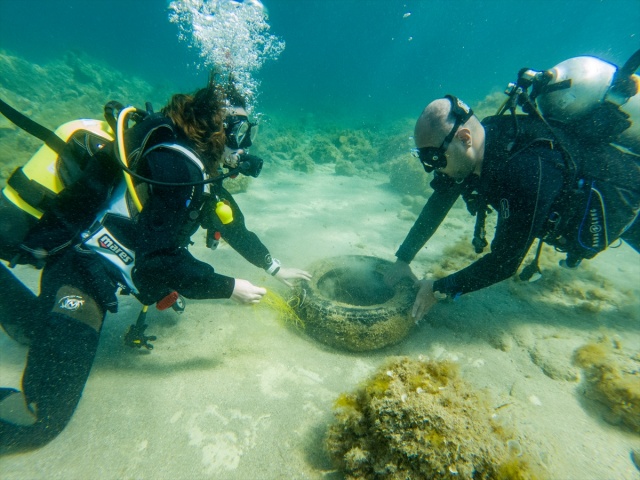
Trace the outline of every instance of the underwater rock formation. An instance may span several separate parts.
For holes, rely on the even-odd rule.
[[[310,141],[309,155],[316,164],[335,163],[343,159],[343,155],[327,136],[315,134]]]
[[[587,344],[577,349],[574,353],[574,363],[583,369],[585,387],[584,394],[589,398],[595,400],[606,407],[603,417],[609,424],[624,424],[636,433],[640,433],[640,352],[633,356],[628,356],[623,352],[621,344],[617,342],[610,343],[606,338],[596,343]]]
[[[347,161],[353,162],[360,160],[367,162],[375,161],[378,156],[378,151],[372,144],[369,132],[365,130],[344,130],[339,133],[335,142],[336,146]]]
[[[541,467],[528,457],[515,433],[498,420],[486,394],[476,390],[459,378],[456,364],[449,362],[423,361],[401,357],[393,358],[355,392],[341,394],[335,403],[336,422],[329,429],[326,445],[335,466],[344,472],[349,479],[530,479],[543,478]]]
[[[232,194],[236,194],[248,191],[250,185],[252,181],[250,176],[239,175],[234,178],[228,178],[223,181],[224,188]]]
[[[352,177],[357,175],[359,171],[355,164],[349,162],[345,160],[337,159],[335,166],[335,171],[336,175]]]
[[[309,155],[305,153],[300,153],[302,154],[295,155],[293,159],[292,165],[293,169],[299,171],[307,173],[312,173],[315,169],[315,164]]]
[[[396,157],[390,162],[389,175],[390,184],[395,190],[404,195],[419,195],[429,197],[433,190],[429,185],[431,179],[431,175],[426,175],[422,166],[418,160],[407,154]]]

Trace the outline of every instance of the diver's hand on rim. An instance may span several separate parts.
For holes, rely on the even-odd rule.
[[[252,284],[248,281],[243,279],[235,279],[234,289],[230,298],[235,301],[244,304],[257,304],[267,292],[266,288],[259,287]]]
[[[287,268],[281,267],[278,271],[274,276],[277,279],[292,289],[293,285],[290,281],[299,279],[308,281],[311,280],[312,276],[309,272],[300,269],[294,268]]]
[[[437,299],[434,294],[433,289],[433,281],[425,279],[416,282],[416,286],[419,288],[412,310],[411,314],[417,324],[422,318],[424,317],[437,302]]]
[[[417,281],[417,277],[413,273],[408,263],[399,259],[397,259],[395,263],[384,272],[384,281],[388,286],[393,287],[404,278],[409,278],[413,280],[413,281]]]

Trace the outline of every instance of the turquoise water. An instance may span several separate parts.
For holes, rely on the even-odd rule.
[[[640,0],[505,1],[336,0],[266,0],[271,33],[286,41],[286,48],[278,60],[269,62],[256,74],[262,81],[260,108],[272,111],[294,112],[301,110],[329,114],[358,114],[380,118],[399,114],[413,117],[433,97],[452,92],[472,104],[514,79],[520,67],[546,69],[569,57],[586,54],[597,55],[616,64],[622,64],[640,45]],[[121,70],[133,73],[153,82],[166,81],[178,89],[192,89],[202,84],[206,77],[191,66],[199,58],[188,42],[178,42],[178,27],[168,21],[167,2],[162,0],[103,0],[54,2],[47,0],[0,0],[0,47],[39,62],[53,58],[70,49],[85,51],[97,59],[104,60]]]

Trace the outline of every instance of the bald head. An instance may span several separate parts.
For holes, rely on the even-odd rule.
[[[461,179],[472,173],[480,174],[484,151],[485,132],[483,126],[473,114],[465,123],[460,125],[456,131],[451,143],[446,149],[447,167],[438,169],[443,173],[457,179]],[[452,113],[452,104],[448,98],[442,98],[433,101],[427,105],[416,122],[414,133],[414,140],[417,148],[432,147],[439,147],[455,126],[456,118]]]
[[[453,117],[449,122],[448,118],[451,112],[451,103],[447,98],[441,98],[433,101],[426,106],[417,120],[414,131],[414,137],[417,146],[435,146],[439,145],[453,126],[454,122]]]
[[[455,124],[455,118],[451,113],[452,108],[451,101],[447,98],[441,98],[433,101],[426,106],[417,120],[414,131],[414,138],[417,147],[432,146],[439,146]],[[475,115],[459,127],[467,129],[474,133],[483,128]]]

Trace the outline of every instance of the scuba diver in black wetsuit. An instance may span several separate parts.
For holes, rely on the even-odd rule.
[[[604,100],[583,118],[586,124],[582,128],[543,118],[525,89],[532,84],[524,82],[511,98],[528,111],[530,115],[515,115],[515,104],[509,107],[513,115],[497,115],[480,122],[469,107],[453,96],[433,101],[424,109],[415,126],[416,154],[427,172],[436,171],[431,185],[434,191],[396,254],[397,260],[384,277],[391,286],[404,277],[416,278],[408,265],[435,232],[459,196],[463,197],[471,214],[478,215],[473,244],[479,254],[484,247],[484,218],[490,206],[498,213],[498,221],[490,252],[466,268],[438,280],[421,280],[412,313],[416,321],[421,319],[440,298],[455,297],[492,285],[515,274],[534,240],[538,238],[568,255],[562,264],[570,268],[576,268],[582,259],[592,258],[620,238],[640,253],[640,156],[609,143],[632,125],[628,115],[619,114],[619,106]],[[541,83],[552,84],[550,72],[534,72]],[[638,93],[639,83],[635,79],[625,101]],[[536,274],[540,243],[535,261],[526,277]],[[626,69],[626,75],[635,73],[636,66]],[[631,58],[639,63],[640,54]],[[522,70],[523,77],[533,72]]]
[[[194,258],[188,250],[191,235],[201,226],[209,230],[211,240],[221,236],[246,259],[288,285],[296,278],[310,279],[310,275],[303,270],[282,267],[254,233],[247,230],[240,208],[221,184],[221,166],[225,163],[237,167],[229,171],[258,176],[263,160],[245,153],[251,142],[251,127],[243,103],[234,90],[217,85],[212,77],[208,86],[191,95],[175,94],[160,114],[153,114],[124,131],[130,107],[119,112],[117,141],[95,152],[89,162],[93,162],[100,176],[85,175],[54,198],[42,217],[27,233],[13,262],[43,266],[40,295],[36,297],[23,291],[22,300],[29,303],[17,317],[1,319],[30,344],[21,390],[0,388],[0,453],[10,453],[40,447],[58,435],[69,421],[79,401],[94,359],[103,322],[107,312],[117,312],[116,290],[134,294],[143,304],[148,305],[175,295],[198,299],[230,298],[245,304],[258,303],[267,291],[246,281],[219,274],[209,265]],[[16,278],[3,269],[2,288],[15,288]],[[102,199],[78,206],[77,194],[83,200],[89,190]],[[129,173],[125,181],[122,169]],[[115,154],[123,163],[115,162]]]

